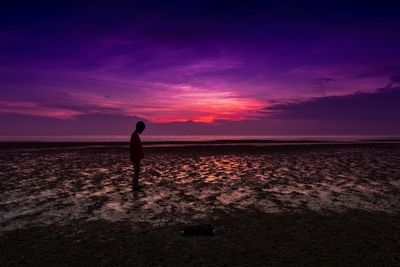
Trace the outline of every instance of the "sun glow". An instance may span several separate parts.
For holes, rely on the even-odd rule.
[[[151,118],[150,119],[155,122],[186,121],[190,121],[207,123],[211,123],[217,120],[241,120],[246,119],[251,115],[266,106],[266,102],[254,99],[241,97],[232,92],[224,91],[220,92],[201,90],[189,90],[186,87],[184,91],[172,94],[163,98],[162,103],[157,103],[157,107],[165,107],[158,113],[148,114]]]

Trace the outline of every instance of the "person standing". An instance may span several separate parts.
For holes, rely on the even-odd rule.
[[[144,122],[139,120],[136,124],[136,130],[133,132],[131,136],[129,148],[130,152],[130,159],[133,164],[134,170],[132,182],[132,191],[139,191],[140,189],[139,182],[139,178],[141,161],[144,157],[144,153],[142,144],[141,140],[139,136],[144,130],[146,126]]]

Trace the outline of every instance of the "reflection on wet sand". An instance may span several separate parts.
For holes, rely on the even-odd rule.
[[[8,150],[1,154],[0,173],[1,178],[0,223],[3,231],[33,225],[54,223],[61,224],[74,219],[96,220],[103,219],[112,221],[127,220],[133,223],[148,223],[156,225],[191,221],[236,209],[254,209],[266,212],[299,211],[309,209],[322,212],[341,211],[352,208],[390,212],[398,212],[400,207],[400,148],[348,147],[339,147],[319,150],[317,146],[312,149],[247,153],[243,150],[226,153],[198,153],[192,150],[185,153],[170,153],[168,149],[148,153],[144,163],[141,181],[143,192],[132,193],[130,187],[132,169],[127,158],[126,151],[122,148],[110,150],[102,148],[95,149],[43,150]]]

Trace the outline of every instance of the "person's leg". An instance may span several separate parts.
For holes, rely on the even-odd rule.
[[[132,184],[134,190],[135,188],[135,190],[139,188],[139,182],[140,166],[140,160],[134,160],[133,162],[134,166],[133,182]]]

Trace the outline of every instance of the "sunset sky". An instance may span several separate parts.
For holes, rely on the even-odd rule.
[[[260,135],[291,134],[400,134],[400,4],[380,1],[312,1],[167,1],[75,1],[10,1],[0,6],[0,135],[15,135],[122,134],[131,131],[138,118],[148,122],[148,134],[256,134]]]

